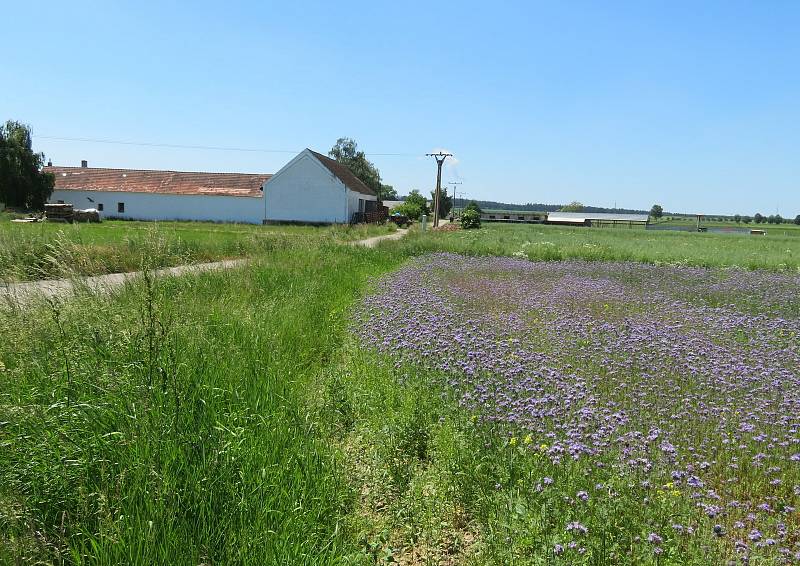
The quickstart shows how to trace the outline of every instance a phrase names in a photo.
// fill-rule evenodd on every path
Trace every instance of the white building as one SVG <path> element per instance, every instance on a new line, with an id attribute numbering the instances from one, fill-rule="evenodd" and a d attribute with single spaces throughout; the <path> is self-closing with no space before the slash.
<path id="1" fill-rule="evenodd" d="M 345 223 L 359 219 L 359 214 L 377 209 L 377 195 L 345 167 L 332 159 L 307 149 L 293 159 L 275 175 L 264 174 L 214 173 L 90 168 L 84 160 L 81 167 L 48 166 L 44 170 L 55 175 L 55 187 L 49 202 L 71 203 L 79 209 L 96 208 L 104 218 L 121 218 L 143 220 L 196 220 L 250 223 L 278 222 Z"/>

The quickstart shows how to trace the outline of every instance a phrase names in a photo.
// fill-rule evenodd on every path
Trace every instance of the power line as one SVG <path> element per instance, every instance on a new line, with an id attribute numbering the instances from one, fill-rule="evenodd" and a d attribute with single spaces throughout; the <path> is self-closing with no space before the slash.
<path id="1" fill-rule="evenodd" d="M 274 153 L 297 154 L 302 150 L 289 150 L 233 147 L 196 145 L 130 141 L 123 140 L 88 138 L 57 136 L 53 136 L 37 135 L 36 138 L 60 141 L 95 143 L 149 147 L 157 147 L 179 149 L 191 149 L 242 152 L 267 153 Z M 422 154 L 408 153 L 367 153 L 364 155 L 377 156 L 392 156 L 415 157 L 422 157 Z"/>

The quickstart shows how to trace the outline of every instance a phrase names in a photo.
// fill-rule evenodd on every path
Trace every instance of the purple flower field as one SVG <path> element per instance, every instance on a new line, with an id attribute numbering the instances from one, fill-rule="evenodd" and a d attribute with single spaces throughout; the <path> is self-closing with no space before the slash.
<path id="1" fill-rule="evenodd" d="M 742 558 L 762 556 L 780 563 L 800 560 L 800 275 L 745 271 L 578 261 L 537 263 L 509 258 L 471 258 L 450 254 L 435 254 L 417 258 L 400 270 L 378 280 L 358 312 L 354 327 L 364 343 L 393 359 L 399 367 L 409 362 L 443 374 L 446 387 L 481 426 L 493 427 L 511 449 L 539 458 L 554 470 L 579 465 L 636 486 L 643 506 L 682 508 L 690 515 L 642 533 L 641 541 L 655 557 L 680 537 L 709 537 Z M 615 490 L 588 478 L 582 489 L 570 491 L 575 511 L 553 553 L 569 552 L 569 541 L 586 534 L 579 507 L 610 505 Z M 560 481 L 555 473 L 540 480 L 535 489 L 545 492 Z"/>

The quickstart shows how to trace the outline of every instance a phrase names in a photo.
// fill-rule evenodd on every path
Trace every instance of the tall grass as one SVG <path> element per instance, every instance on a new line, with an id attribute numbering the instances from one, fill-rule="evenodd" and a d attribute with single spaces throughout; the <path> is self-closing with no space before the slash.
<path id="1" fill-rule="evenodd" d="M 374 252 L 340 247 L 308 247 L 302 250 L 277 250 L 256 267 L 183 279 L 141 280 L 111 300 L 88 296 L 70 302 L 42 305 L 32 312 L 5 311 L 0 316 L 0 561 L 65 561 L 71 563 L 199 564 L 204 563 L 331 563 L 355 550 L 341 523 L 351 501 L 351 491 L 309 401 L 309 393 L 342 344 L 350 305 L 367 275 L 395 265 Z"/>
<path id="2" fill-rule="evenodd" d="M 145 262 L 161 267 L 257 255 L 277 248 L 302 247 L 311 241 L 322 242 L 348 241 L 390 232 L 393 227 L 369 225 L 320 227 L 296 226 L 260 226 L 183 222 L 136 222 L 108 221 L 101 224 L 22 224 L 0 223 L 0 280 L 17 281 L 67 277 L 75 275 L 94 275 L 137 270 Z"/>

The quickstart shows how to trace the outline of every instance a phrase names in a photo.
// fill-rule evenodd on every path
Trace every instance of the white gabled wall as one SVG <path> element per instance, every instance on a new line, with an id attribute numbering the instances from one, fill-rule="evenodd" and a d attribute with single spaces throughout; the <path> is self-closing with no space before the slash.
<path id="1" fill-rule="evenodd" d="M 264 192 L 265 218 L 270 221 L 287 221 L 321 223 L 347 223 L 351 219 L 346 186 L 314 157 L 309 151 L 304 150 L 264 184 Z"/>
<path id="2" fill-rule="evenodd" d="M 362 199 L 366 201 L 377 201 L 377 196 L 372 195 L 368 195 L 354 191 L 348 189 L 348 204 L 349 218 L 352 218 L 353 214 L 359 211 L 359 199 Z"/>
<path id="3" fill-rule="evenodd" d="M 114 191 L 57 190 L 53 191 L 49 201 L 53 203 L 60 201 L 73 204 L 75 208 L 98 208 L 98 204 L 103 204 L 102 217 L 125 218 L 139 220 L 187 220 L 250 223 L 259 224 L 263 222 L 263 198 L 255 197 L 196 195 L 176 195 Z M 125 213 L 117 213 L 117 205 L 124 202 Z"/>

